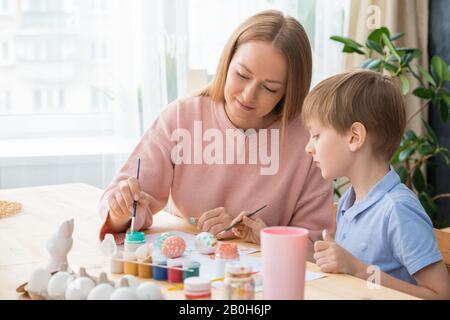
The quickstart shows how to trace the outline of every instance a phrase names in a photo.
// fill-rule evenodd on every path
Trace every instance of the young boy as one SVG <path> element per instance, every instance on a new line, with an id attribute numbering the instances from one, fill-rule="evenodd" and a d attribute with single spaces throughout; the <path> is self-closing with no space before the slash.
<path id="1" fill-rule="evenodd" d="M 450 299 L 449 277 L 436 243 L 431 222 L 414 193 L 403 184 L 394 169 L 390 167 L 389 161 L 398 146 L 405 127 L 405 107 L 401 91 L 390 77 L 371 71 L 354 71 L 333 76 L 319 83 L 307 96 L 302 111 L 302 119 L 311 134 L 306 150 L 313 158 L 314 163 L 321 169 L 322 176 L 327 180 L 345 176 L 350 180 L 351 186 L 340 199 L 337 214 L 335 239 L 325 233 L 323 241 L 316 241 L 314 245 L 314 259 L 323 272 L 346 273 L 363 279 L 374 278 L 374 265 L 380 269 L 380 284 L 418 297 L 432 299 Z"/>

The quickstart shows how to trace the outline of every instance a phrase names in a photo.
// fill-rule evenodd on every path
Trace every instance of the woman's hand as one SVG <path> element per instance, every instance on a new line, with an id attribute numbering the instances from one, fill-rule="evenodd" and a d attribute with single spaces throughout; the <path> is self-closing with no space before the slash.
<path id="1" fill-rule="evenodd" d="M 234 228 L 232 230 L 235 235 L 245 241 L 254 243 L 259 244 L 260 242 L 260 230 L 266 227 L 265 223 L 259 218 L 252 219 L 246 216 L 251 212 L 245 211 L 239 214 L 231 223 L 234 224 L 241 221 L 241 224 Z"/>
<path id="2" fill-rule="evenodd" d="M 109 215 L 112 223 L 116 226 L 126 224 L 132 218 L 133 205 L 133 201 L 137 200 L 136 213 L 136 220 L 144 221 L 144 215 L 151 214 L 149 207 L 151 198 L 149 194 L 141 190 L 138 180 L 134 177 L 131 177 L 126 180 L 121 181 L 116 188 L 110 195 L 108 200 L 109 210 Z M 136 221 L 136 225 L 140 225 L 139 221 Z"/>
<path id="3" fill-rule="evenodd" d="M 228 213 L 224 207 L 219 207 L 206 212 L 201 215 L 197 223 L 197 228 L 201 231 L 209 232 L 215 236 L 219 239 L 224 239 L 233 238 L 234 236 L 232 231 L 225 232 L 218 234 L 220 232 L 224 229 L 230 226 L 233 219 L 233 217 Z"/>

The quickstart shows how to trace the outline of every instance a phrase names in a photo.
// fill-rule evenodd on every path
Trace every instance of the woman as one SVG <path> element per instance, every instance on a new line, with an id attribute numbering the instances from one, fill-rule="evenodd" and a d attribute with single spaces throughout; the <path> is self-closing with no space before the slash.
<path id="1" fill-rule="evenodd" d="M 214 80 L 197 96 L 184 99 L 169 104 L 146 132 L 119 173 L 105 191 L 101 199 L 100 214 L 104 223 L 100 233 L 100 239 L 107 233 L 121 234 L 115 240 L 123 242 L 123 233 L 129 228 L 133 199 L 138 203 L 136 225 L 138 229 L 149 228 L 152 223 L 152 215 L 164 208 L 170 197 L 174 214 L 195 222 L 199 230 L 210 232 L 223 239 L 235 236 L 233 231 L 217 234 L 231 223 L 242 211 L 252 211 L 266 204 L 268 206 L 257 214 L 260 227 L 278 225 L 300 226 L 309 229 L 311 241 L 318 239 L 322 230 L 332 225 L 332 185 L 323 180 L 319 171 L 303 151 L 309 137 L 299 118 L 303 101 L 310 87 L 312 69 L 311 50 L 307 36 L 301 25 L 293 18 L 283 16 L 279 11 L 265 11 L 249 18 L 233 34 L 224 48 Z M 250 228 L 248 232 L 239 233 L 244 241 L 259 242 L 259 228 Z M 141 160 L 140 180 L 135 179 L 137 158 Z"/>

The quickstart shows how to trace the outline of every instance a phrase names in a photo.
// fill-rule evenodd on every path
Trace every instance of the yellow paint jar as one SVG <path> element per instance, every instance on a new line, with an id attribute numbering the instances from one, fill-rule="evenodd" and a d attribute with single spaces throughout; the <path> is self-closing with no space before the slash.
<path id="1" fill-rule="evenodd" d="M 140 263 L 138 265 L 138 277 L 141 278 L 152 278 L 152 266 Z M 151 256 L 146 259 L 138 262 L 151 263 L 152 261 Z"/>
<path id="2" fill-rule="evenodd" d="M 123 252 L 124 264 L 124 273 L 127 274 L 137 276 L 138 274 L 138 266 L 136 257 L 134 252 Z"/>

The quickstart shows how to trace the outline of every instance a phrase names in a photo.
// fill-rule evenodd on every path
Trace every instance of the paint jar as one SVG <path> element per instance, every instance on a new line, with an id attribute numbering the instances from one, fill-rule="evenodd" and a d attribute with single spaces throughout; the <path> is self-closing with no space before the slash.
<path id="1" fill-rule="evenodd" d="M 134 252 L 123 252 L 123 259 L 125 260 L 123 266 L 125 275 L 126 274 L 137 276 L 138 274 L 138 266 L 136 257 Z"/>
<path id="2" fill-rule="evenodd" d="M 167 261 L 164 257 L 158 256 L 154 256 L 153 259 L 153 264 L 152 269 L 153 279 L 155 280 L 162 281 L 166 281 L 167 279 L 167 269 L 166 264 L 167 266 Z"/>
<path id="3" fill-rule="evenodd" d="M 254 300 L 255 296 L 255 281 L 252 275 L 252 271 L 251 266 L 244 264 L 240 262 L 233 262 L 231 263 L 227 263 L 225 268 L 224 291 L 224 299 L 233 300 Z"/>
<path id="4" fill-rule="evenodd" d="M 215 256 L 216 273 L 216 277 L 225 277 L 225 267 L 227 263 L 239 261 L 240 258 L 238 248 L 236 243 L 220 243 L 217 248 Z"/>
<path id="5" fill-rule="evenodd" d="M 124 263 L 123 261 L 119 261 L 123 259 L 123 253 L 119 251 L 117 251 L 117 252 L 115 255 L 110 257 L 110 272 L 114 274 L 120 274 L 124 273 Z"/>
<path id="6" fill-rule="evenodd" d="M 137 248 L 146 243 L 145 236 L 146 235 L 142 232 L 127 232 L 126 235 L 124 246 L 126 252 L 135 252 Z"/>
<path id="7" fill-rule="evenodd" d="M 186 269 L 183 272 L 183 279 L 185 280 L 190 277 L 198 277 L 200 273 L 200 263 L 196 261 L 190 260 L 184 260 L 182 265 L 183 269 Z"/>
<path id="8" fill-rule="evenodd" d="M 138 260 L 138 277 L 141 278 L 148 278 L 146 279 L 152 278 L 152 266 L 148 265 L 148 264 L 152 263 L 152 259 L 153 258 L 149 257 L 146 259 L 142 260 Z"/>
<path id="9" fill-rule="evenodd" d="M 199 277 L 190 277 L 184 280 L 184 292 L 186 300 L 211 300 L 211 282 L 207 279 Z"/>
<path id="10" fill-rule="evenodd" d="M 170 259 L 167 261 L 168 271 L 167 269 L 168 277 L 168 282 L 175 283 L 179 283 L 183 282 L 183 270 L 178 270 L 173 267 L 181 269 L 183 265 L 183 259 L 181 258 L 176 258 L 174 259 Z"/>

